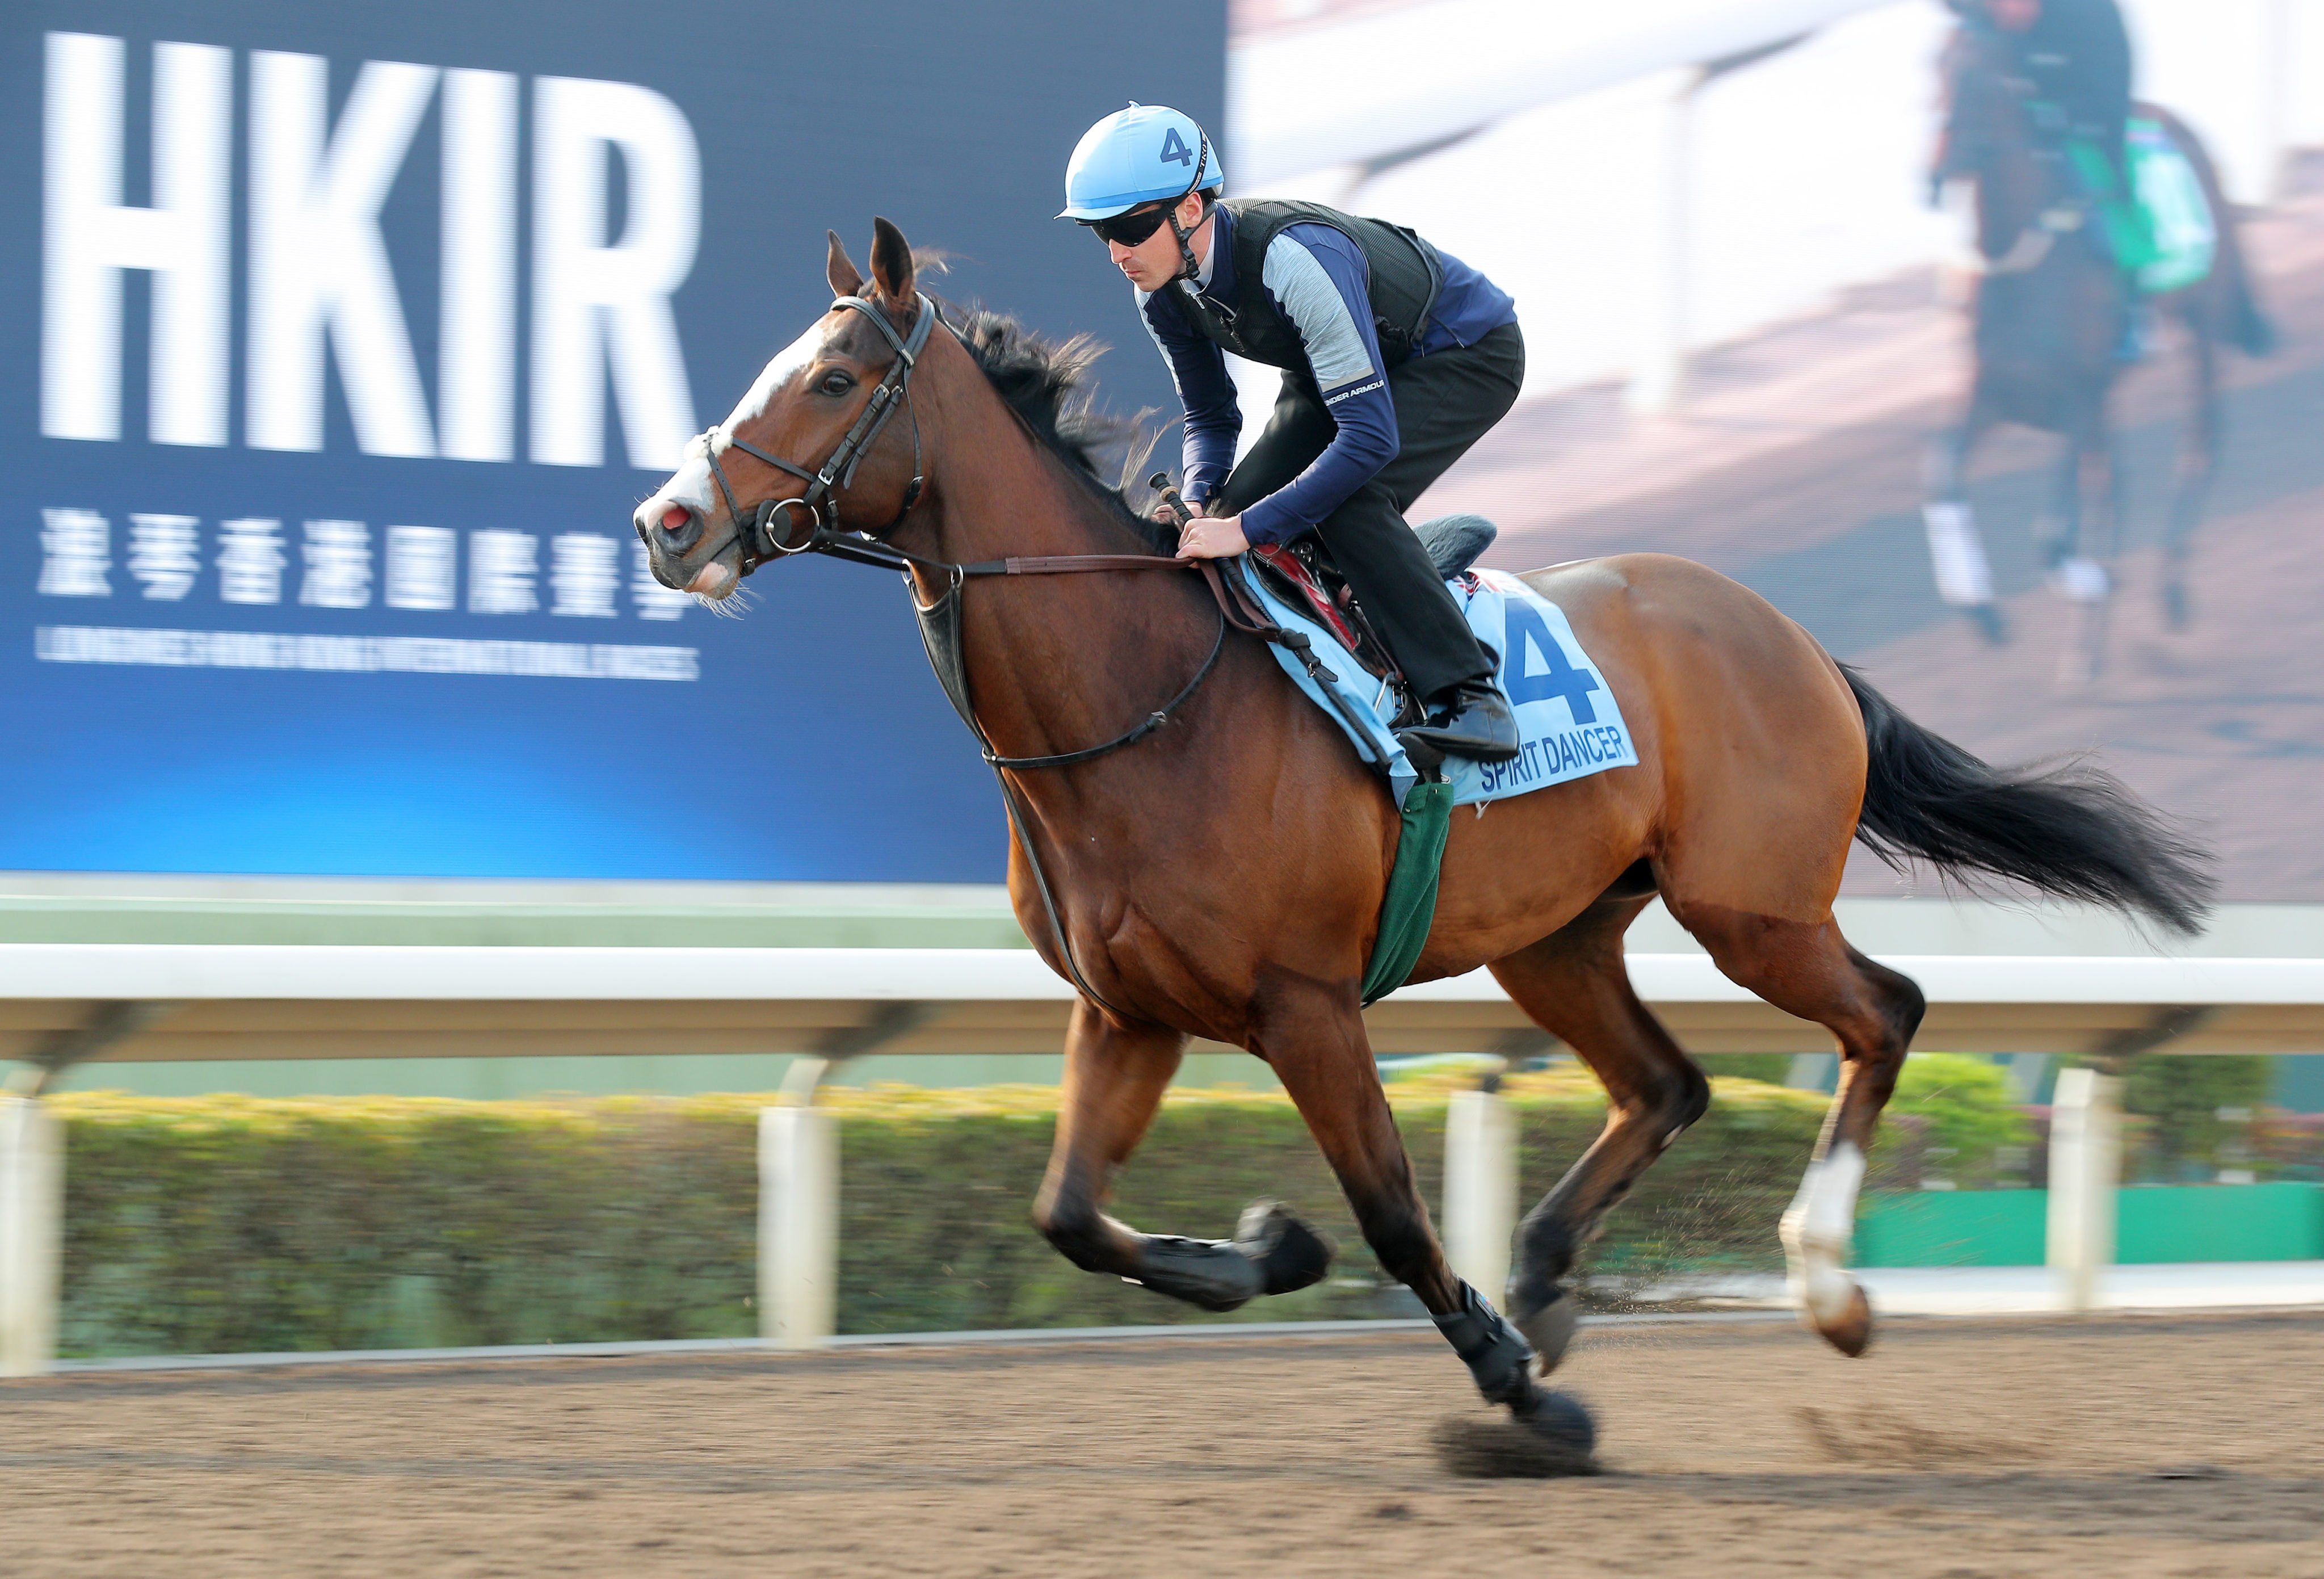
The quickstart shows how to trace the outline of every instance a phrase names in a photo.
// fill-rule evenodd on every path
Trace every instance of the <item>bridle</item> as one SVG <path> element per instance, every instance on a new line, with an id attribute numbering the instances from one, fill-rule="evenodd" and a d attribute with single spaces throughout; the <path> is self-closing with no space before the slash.
<path id="1" fill-rule="evenodd" d="M 901 524 L 925 492 L 921 439 L 910 388 L 918 358 L 943 314 L 930 298 L 918 294 L 918 317 L 908 336 L 899 334 L 875 303 L 859 295 L 835 298 L 832 309 L 852 309 L 867 317 L 895 348 L 896 358 L 846 433 L 821 466 L 812 472 L 717 429 L 700 436 L 708 465 L 736 528 L 744 572 L 774 559 L 812 552 L 903 572 L 917 568 L 942 577 L 948 585 L 935 605 L 915 605 L 924 619 L 952 600 L 972 577 L 1203 568 L 1204 562 L 1153 555 L 1110 554 L 1015 557 L 961 564 L 908 552 L 886 540 Z M 913 471 L 896 515 L 876 531 L 845 528 L 839 520 L 839 493 L 849 487 L 871 447 L 899 407 L 911 420 Z M 1229 623 L 1223 613 L 1216 641 L 1195 676 L 1168 702 L 1120 735 L 1095 746 L 1049 755 L 1013 757 L 998 754 L 960 697 L 954 699 L 996 770 L 1065 767 L 1093 760 L 1140 741 L 1167 724 L 1212 673 L 1222 656 Z M 808 484 L 800 494 L 762 500 L 746 515 L 718 459 L 721 436 L 725 444 Z M 807 524 L 804 534 L 776 536 L 770 529 L 775 517 L 787 510 Z"/>
<path id="2" fill-rule="evenodd" d="M 862 412 L 821 466 L 811 471 L 716 429 L 700 437 L 709 467 L 736 528 L 743 572 L 773 559 L 814 553 L 903 572 L 922 571 L 943 582 L 945 590 L 926 605 L 913 589 L 913 604 L 936 678 L 991 765 L 1069 977 L 1085 996 L 1120 1018 L 1130 1018 L 1097 992 L 1080 967 L 1010 772 L 1079 765 L 1134 744 L 1160 730 L 1189 702 L 1219 665 L 1231 628 L 1294 650 L 1335 705 L 1345 707 L 1304 633 L 1284 630 L 1240 585 L 1239 569 L 1214 560 L 1136 554 L 1028 555 L 963 564 L 913 553 L 889 541 L 926 491 L 921 441 L 910 386 L 918 361 L 942 314 L 933 300 L 918 294 L 918 315 L 908 335 L 899 334 L 875 303 L 861 296 L 839 296 L 832 306 L 864 314 L 890 343 L 897 356 Z M 1195 570 L 1206 577 L 1221 616 L 1213 646 L 1196 672 L 1171 698 L 1123 733 L 1099 744 L 1065 753 L 1012 758 L 997 753 L 971 706 L 960 648 L 960 596 L 971 577 L 1149 570 Z M 911 420 L 913 471 L 896 515 L 876 531 L 846 528 L 839 520 L 839 494 L 850 486 L 866 454 L 899 406 Z M 807 484 L 801 494 L 762 501 L 745 514 L 719 460 L 720 439 L 733 448 Z M 787 510 L 807 529 L 799 534 L 773 535 L 773 520 Z"/>
<path id="3" fill-rule="evenodd" d="M 1981 192 L 1994 178 L 1998 159 L 2014 153 L 2034 162 L 2037 180 L 2054 189 L 2061 177 L 2043 169 L 2060 161 L 2034 126 L 2034 85 L 2010 69 L 1997 28 L 1965 12 L 1949 66 L 1948 104 L 1939 160 L 1932 174 L 1932 194 L 1947 180 L 1964 177 L 1977 181 Z M 2047 261 L 2061 237 L 2080 227 L 2085 219 L 2071 194 L 2054 192 L 2036 199 L 2033 215 L 2019 223 L 2006 247 L 1997 251 L 1998 237 L 1980 236 L 1978 272 L 2001 278 L 2031 272 Z M 1999 106 L 2012 106 L 2027 122 L 2024 136 L 2016 144 L 1996 135 L 1991 124 Z"/>
<path id="4" fill-rule="evenodd" d="M 708 466 L 733 522 L 742 555 L 741 572 L 746 573 L 770 559 L 818 549 L 819 538 L 841 534 L 836 492 L 849 487 L 870 448 L 900 405 L 910 417 L 913 446 L 912 474 L 895 517 L 869 537 L 876 542 L 896 531 L 924 492 L 921 440 L 909 388 L 918 358 L 941 315 L 930 299 L 916 294 L 918 312 L 909 336 L 899 335 L 876 304 L 862 296 L 845 295 L 835 299 L 831 310 L 852 309 L 867 318 L 895 349 L 895 358 L 854 422 L 820 466 L 813 472 L 715 428 L 699 437 Z M 719 460 L 722 437 L 724 448 L 737 449 L 808 485 L 802 494 L 761 501 L 746 517 Z M 807 533 L 796 540 L 772 532 L 773 519 L 786 511 L 806 522 Z"/>

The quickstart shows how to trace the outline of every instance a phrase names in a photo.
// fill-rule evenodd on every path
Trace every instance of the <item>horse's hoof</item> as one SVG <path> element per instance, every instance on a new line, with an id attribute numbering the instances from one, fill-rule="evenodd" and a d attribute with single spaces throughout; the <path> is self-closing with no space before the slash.
<path id="1" fill-rule="evenodd" d="M 1579 1322 L 1574 1301 L 1569 1294 L 1560 1293 L 1558 1297 L 1530 1313 L 1512 1316 L 1513 1323 L 1536 1352 L 1538 1374 L 1545 1376 L 1557 1367 L 1572 1339 Z"/>
<path id="2" fill-rule="evenodd" d="M 1528 1414 L 1497 1417 L 1459 1416 L 1442 1420 L 1432 1434 L 1440 1461 L 1448 1473 L 1466 1478 L 1553 1478 L 1599 1473 L 1600 1469 L 1594 1456 L 1596 1424 L 1585 1407 L 1568 1394 L 1541 1390 Z"/>
<path id="3" fill-rule="evenodd" d="M 1852 1285 L 1849 1307 L 1834 1320 L 1817 1324 L 1817 1331 L 1839 1352 L 1850 1358 L 1860 1357 L 1870 1344 L 1873 1330 L 1873 1314 L 1868 1299 L 1860 1285 Z"/>
<path id="4" fill-rule="evenodd" d="M 2191 614 L 2189 594 L 2183 583 L 2174 580 L 2164 584 L 2162 598 L 2165 622 L 2168 629 L 2174 633 L 2183 633 L 2190 624 Z"/>
<path id="5" fill-rule="evenodd" d="M 1263 1200 L 1252 1203 L 1239 1220 L 1234 1246 L 1259 1267 L 1265 1279 L 1263 1292 L 1270 1296 L 1290 1292 L 1315 1284 L 1326 1275 L 1336 1252 L 1333 1242 L 1278 1201 Z"/>
<path id="6" fill-rule="evenodd" d="M 1969 606 L 1968 612 L 1981 638 L 1987 645 L 1997 647 L 2006 645 L 2010 638 L 2006 621 L 1997 605 L 1991 603 L 1981 603 Z"/>

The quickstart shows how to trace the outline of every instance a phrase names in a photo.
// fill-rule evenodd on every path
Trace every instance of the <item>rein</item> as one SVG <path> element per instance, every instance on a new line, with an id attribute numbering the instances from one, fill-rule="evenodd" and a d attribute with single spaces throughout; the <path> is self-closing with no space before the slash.
<path id="1" fill-rule="evenodd" d="M 1305 633 L 1281 627 L 1240 582 L 1241 570 L 1216 560 L 1121 553 L 1010 557 L 963 564 L 914 553 L 889 541 L 926 491 L 922 445 L 909 385 L 941 310 L 923 293 L 910 335 L 900 335 L 873 302 L 861 296 L 840 296 L 832 305 L 866 316 L 895 349 L 895 359 L 853 425 L 820 466 L 811 471 L 716 429 L 702 435 L 706 457 L 737 531 L 744 573 L 773 559 L 811 553 L 905 573 L 919 570 L 944 579 L 945 590 L 929 605 L 912 597 L 927 653 L 942 688 L 995 772 L 1006 808 L 1069 977 L 1084 996 L 1124 1022 L 1135 1019 L 1096 991 L 1082 971 L 1010 775 L 1012 771 L 1067 767 L 1092 762 L 1142 741 L 1172 721 L 1217 669 L 1231 629 L 1293 650 L 1336 706 L 1348 709 Z M 961 597 L 969 580 L 983 577 L 1197 569 L 1209 584 L 1220 618 L 1213 646 L 1198 669 L 1173 697 L 1122 734 L 1095 745 L 1063 753 L 1018 757 L 999 754 L 973 712 L 962 649 Z M 899 408 L 910 419 L 913 448 L 912 474 L 896 516 L 876 531 L 846 528 L 840 521 L 838 494 L 849 487 L 868 451 Z M 745 514 L 718 458 L 724 443 L 808 485 L 799 494 L 762 500 Z M 804 533 L 777 537 L 771 530 L 775 517 L 788 510 L 805 522 Z"/>
<path id="2" fill-rule="evenodd" d="M 924 623 L 972 577 L 1196 568 L 1198 562 L 1152 555 L 1111 554 L 1015 557 L 961 564 L 911 553 L 886 540 L 915 507 L 926 488 L 921 440 L 910 385 L 919 358 L 942 313 L 927 295 L 916 294 L 919 309 L 909 335 L 900 335 L 873 301 L 853 294 L 835 299 L 831 309 L 854 310 L 870 320 L 892 346 L 896 356 L 855 421 L 819 467 L 811 471 L 717 429 L 701 436 L 707 464 L 738 532 L 744 574 L 774 559 L 809 552 L 908 573 L 914 568 L 943 575 L 951 584 L 936 605 L 916 606 Z M 849 487 L 872 444 L 899 408 L 906 411 L 912 428 L 913 471 L 896 516 L 875 531 L 844 528 L 840 520 L 838 494 Z M 1008 757 L 998 754 L 968 707 L 963 672 L 954 705 L 976 734 L 987 762 L 999 770 L 1062 767 L 1092 761 L 1141 740 L 1168 722 L 1213 672 L 1222 652 L 1230 623 L 1222 599 L 1219 629 L 1212 649 L 1197 673 L 1171 700 L 1120 735 L 1098 745 L 1049 755 Z M 801 494 L 762 500 L 746 515 L 720 462 L 721 438 L 724 448 L 737 449 L 808 485 Z M 774 535 L 772 521 L 786 510 L 804 517 L 807 531 L 798 538 Z M 955 681 L 938 669 L 949 693 Z"/>

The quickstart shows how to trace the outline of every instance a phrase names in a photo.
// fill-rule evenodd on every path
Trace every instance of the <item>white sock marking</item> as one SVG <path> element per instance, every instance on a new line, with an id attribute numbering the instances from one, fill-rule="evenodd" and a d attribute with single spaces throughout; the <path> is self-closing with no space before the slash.
<path id="1" fill-rule="evenodd" d="M 1783 1217 L 1779 1233 L 1785 1250 L 1790 1296 L 1811 1325 L 1826 1325 L 1846 1315 L 1853 1301 L 1857 1286 L 1845 1270 L 1852 1242 L 1854 1215 L 1866 1166 L 1862 1153 L 1849 1142 L 1835 1145 L 1824 1159 L 1809 1165 L 1795 1199 Z"/>

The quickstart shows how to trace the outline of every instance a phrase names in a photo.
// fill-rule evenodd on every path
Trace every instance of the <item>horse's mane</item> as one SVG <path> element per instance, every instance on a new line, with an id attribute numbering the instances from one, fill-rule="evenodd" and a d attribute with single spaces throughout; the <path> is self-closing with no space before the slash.
<path id="1" fill-rule="evenodd" d="M 1146 412 L 1125 418 L 1100 410 L 1088 371 L 1107 347 L 1086 333 L 1056 341 L 1030 329 L 1016 318 L 974 306 L 964 308 L 945 305 L 945 318 L 997 392 L 1041 441 L 1114 515 L 1156 549 L 1168 552 L 1176 548 L 1136 505 L 1145 491 L 1137 478 L 1165 429 Z"/>

